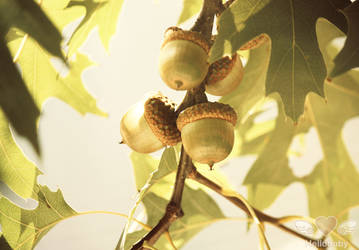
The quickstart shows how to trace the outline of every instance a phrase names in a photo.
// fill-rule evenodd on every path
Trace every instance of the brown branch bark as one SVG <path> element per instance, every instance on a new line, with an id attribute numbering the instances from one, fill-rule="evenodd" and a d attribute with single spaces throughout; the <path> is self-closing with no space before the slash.
<path id="1" fill-rule="evenodd" d="M 221 0 L 204 0 L 203 6 L 200 14 L 194 25 L 191 29 L 191 31 L 193 31 L 200 32 L 208 41 L 208 43 L 211 39 L 212 35 L 212 30 L 213 26 L 214 18 L 216 14 L 221 12 L 223 8 L 223 4 L 222 4 Z"/>
<path id="2" fill-rule="evenodd" d="M 143 249 L 145 248 L 143 246 L 145 242 L 150 245 L 153 245 L 160 237 L 163 233 L 167 232 L 170 226 L 176 219 L 180 218 L 184 215 L 181 208 L 181 204 L 182 196 L 186 178 L 190 170 L 189 166 L 191 166 L 192 162 L 190 158 L 184 151 L 182 146 L 181 152 L 181 156 L 177 172 L 174 191 L 173 191 L 171 199 L 166 208 L 166 212 L 155 227 L 138 242 L 131 248 L 132 250 Z"/>
<path id="3" fill-rule="evenodd" d="M 249 217 L 251 217 L 250 213 L 248 209 L 242 201 L 236 197 L 229 196 L 223 195 L 223 191 L 222 187 L 207 178 L 201 174 L 197 171 L 193 164 L 191 164 L 191 170 L 187 177 L 209 188 L 222 196 L 245 212 Z M 286 226 L 279 222 L 279 218 L 273 217 L 264 213 L 257 209 L 253 208 L 258 218 L 261 222 L 265 222 L 271 224 L 288 233 L 294 236 L 304 240 L 310 243 L 316 247 L 324 245 L 324 239 L 314 239 L 305 235 L 301 234 Z M 317 248 L 324 250 L 326 248 Z"/>

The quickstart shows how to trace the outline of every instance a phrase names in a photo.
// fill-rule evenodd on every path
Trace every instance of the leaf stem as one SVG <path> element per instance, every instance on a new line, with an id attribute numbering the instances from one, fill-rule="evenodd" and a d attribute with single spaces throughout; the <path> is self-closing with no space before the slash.
<path id="1" fill-rule="evenodd" d="M 245 212 L 248 216 L 252 216 L 250 212 L 246 205 L 237 197 L 230 195 L 228 195 L 226 191 L 220 186 L 204 176 L 198 172 L 194 166 L 193 166 L 191 171 L 187 177 L 209 188 L 222 196 L 231 202 Z M 283 220 L 282 218 L 278 218 L 270 216 L 255 208 L 253 208 L 256 215 L 260 221 L 271 224 L 288 233 L 294 236 L 304 240 L 310 243 L 316 247 L 324 245 L 323 239 L 314 239 L 305 235 L 301 234 L 286 226 L 282 224 Z M 321 249 L 326 249 L 324 248 L 318 248 Z"/>

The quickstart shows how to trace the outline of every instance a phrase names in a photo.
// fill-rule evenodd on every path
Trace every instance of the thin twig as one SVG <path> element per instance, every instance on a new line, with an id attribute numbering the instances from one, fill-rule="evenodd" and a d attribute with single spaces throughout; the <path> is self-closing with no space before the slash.
<path id="1" fill-rule="evenodd" d="M 187 177 L 209 188 L 217 193 L 221 195 L 228 200 L 241 209 L 249 216 L 251 216 L 250 212 L 246 206 L 241 200 L 236 197 L 226 195 L 222 187 L 218 185 L 198 172 L 192 163 L 192 170 Z M 280 218 L 273 217 L 264 213 L 259 210 L 254 208 L 255 213 L 260 221 L 271 224 L 288 233 L 294 236 L 302 239 L 310 243 L 315 247 L 319 246 L 323 246 L 323 239 L 314 239 L 305 235 L 301 234 L 286 226 L 281 223 Z M 324 249 L 323 247 L 319 249 Z"/>

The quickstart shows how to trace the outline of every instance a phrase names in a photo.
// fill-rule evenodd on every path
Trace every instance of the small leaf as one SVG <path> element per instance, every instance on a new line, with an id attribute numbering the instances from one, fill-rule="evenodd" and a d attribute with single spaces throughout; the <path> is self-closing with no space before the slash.
<path id="1" fill-rule="evenodd" d="M 359 66 L 359 32 L 358 34 L 359 26 L 359 2 L 355 1 L 349 6 L 343 10 L 343 12 L 348 22 L 348 32 L 346 41 L 343 48 L 335 58 L 334 60 L 335 66 L 331 73 L 331 77 L 335 77 L 351 69 Z"/>
<path id="2" fill-rule="evenodd" d="M 117 20 L 124 0 L 93 1 L 95 0 L 73 0 L 69 2 L 67 9 L 76 8 L 84 8 L 85 12 L 85 15 L 81 22 L 72 35 L 68 43 L 69 45 L 68 58 L 75 54 L 77 50 L 85 41 L 90 31 L 96 27 L 98 27 L 98 31 L 100 36 L 101 41 L 107 50 L 109 49 L 109 45 L 110 39 L 114 34 L 116 30 Z"/>
<path id="3" fill-rule="evenodd" d="M 183 23 L 198 13 L 199 13 L 203 4 L 203 0 L 183 0 L 183 8 L 177 24 L 178 25 L 182 24 Z"/>
<path id="4" fill-rule="evenodd" d="M 346 26 L 345 18 L 333 6 L 328 0 L 320 0 L 316 1 L 308 0 L 247 0 L 243 1 L 235 1 L 221 16 L 219 20 L 219 33 L 211 50 L 210 61 L 216 61 L 224 55 L 231 55 L 247 42 L 259 35 L 265 33 L 271 38 L 271 53 L 266 80 L 266 94 L 268 95 L 273 92 L 278 92 L 284 104 L 286 114 L 296 122 L 303 111 L 305 98 L 309 92 L 313 92 L 324 97 L 323 85 L 326 74 L 326 68 L 317 43 L 315 28 L 316 21 L 320 17 L 326 17 L 344 30 Z"/>
<path id="5" fill-rule="evenodd" d="M 58 223 L 65 219 L 73 216 L 77 214 L 65 201 L 62 195 L 61 191 L 53 192 L 49 190 L 46 186 L 39 186 L 37 195 L 39 204 L 35 210 L 28 210 L 20 208 L 5 198 L 0 198 L 0 223 L 2 228 L 3 236 L 12 249 L 16 249 L 29 250 L 34 248 L 34 247 L 45 234 Z"/>

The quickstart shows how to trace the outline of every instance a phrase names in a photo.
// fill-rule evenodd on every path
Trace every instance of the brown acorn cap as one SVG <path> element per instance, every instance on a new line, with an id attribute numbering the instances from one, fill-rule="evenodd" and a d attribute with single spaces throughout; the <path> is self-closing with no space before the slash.
<path id="1" fill-rule="evenodd" d="M 227 56 L 220 59 L 210 65 L 209 70 L 209 76 L 207 80 L 207 84 L 209 85 L 217 82 L 224 79 L 231 71 L 233 67 L 235 64 L 236 60 L 240 60 L 237 55 L 238 54 L 234 54 L 231 58 Z"/>
<path id="2" fill-rule="evenodd" d="M 260 35 L 256 37 L 249 41 L 241 47 L 240 46 L 240 50 L 245 50 L 258 48 L 260 45 L 268 41 L 269 40 L 268 36 L 264 34 L 260 34 Z"/>
<path id="3" fill-rule="evenodd" d="M 173 26 L 174 27 L 169 27 L 165 32 L 165 39 L 162 45 L 162 48 L 167 43 L 171 41 L 178 40 L 187 40 L 192 42 L 198 45 L 205 50 L 208 55 L 210 48 L 210 47 L 208 43 L 204 37 L 199 32 L 183 30 L 180 28 Z"/>
<path id="4" fill-rule="evenodd" d="M 229 122 L 234 126 L 235 126 L 237 119 L 237 115 L 233 108 L 226 104 L 221 103 L 217 102 L 206 102 L 208 103 L 203 103 L 192 106 L 186 109 L 178 116 L 177 123 L 177 128 L 181 131 L 184 126 L 189 123 L 202 119 L 208 118 L 221 119 L 225 120 Z"/>
<path id="5" fill-rule="evenodd" d="M 151 97 L 145 102 L 144 107 L 145 109 L 144 116 L 152 131 L 164 145 L 172 146 L 176 144 L 181 141 L 180 131 L 176 128 L 176 123 L 175 104 L 166 97 L 160 94 L 158 94 Z"/>

